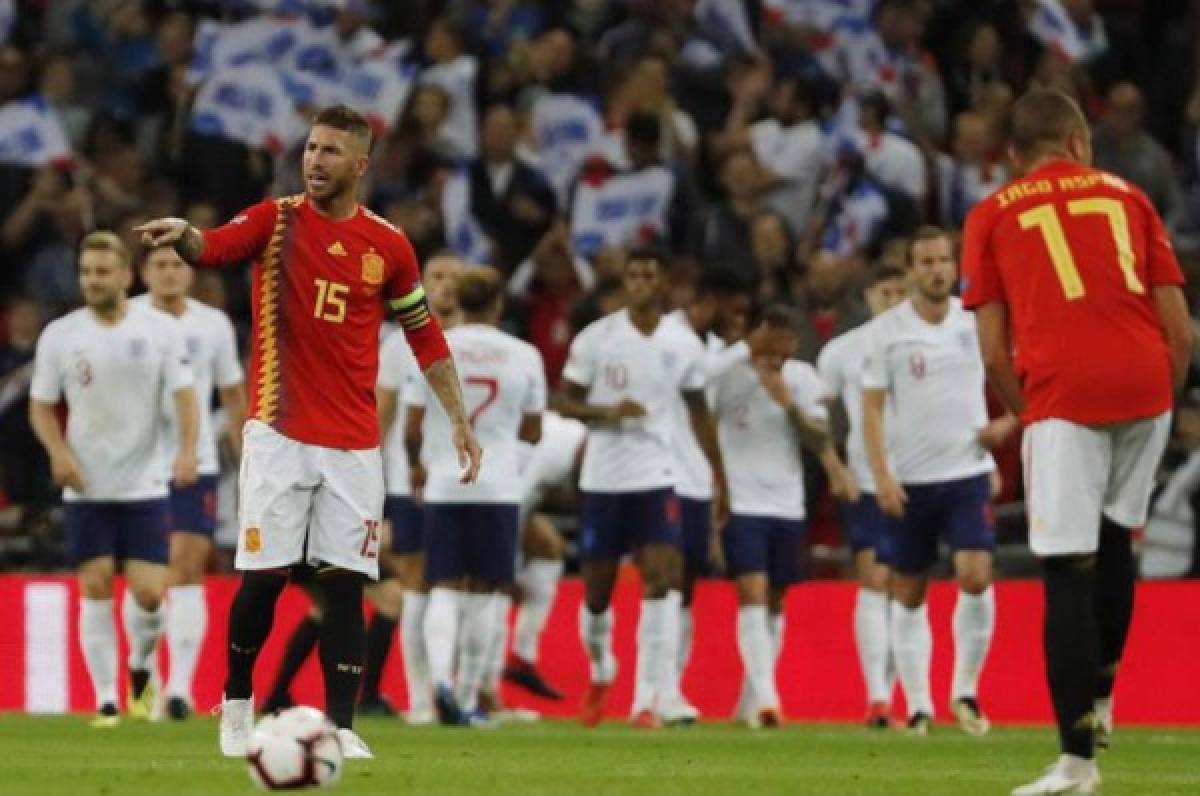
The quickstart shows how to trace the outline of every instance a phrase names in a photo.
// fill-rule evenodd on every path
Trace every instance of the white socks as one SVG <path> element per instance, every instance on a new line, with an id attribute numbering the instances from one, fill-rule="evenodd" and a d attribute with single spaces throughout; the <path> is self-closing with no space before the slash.
<path id="1" fill-rule="evenodd" d="M 918 712 L 924 712 L 932 717 L 934 713 L 931 695 L 930 670 L 932 655 L 932 638 L 926 603 L 912 610 L 897 601 L 891 604 L 891 641 L 896 669 L 905 692 L 910 717 Z"/>
<path id="2" fill-rule="evenodd" d="M 954 611 L 952 624 L 955 647 L 955 660 L 951 696 L 952 700 L 964 697 L 976 697 L 979 678 L 993 634 L 995 623 L 995 609 L 994 588 L 990 586 L 978 596 L 959 591 Z"/>
<path id="3" fill-rule="evenodd" d="M 665 704 L 679 704 L 685 702 L 681 687 L 682 669 L 679 665 L 679 646 L 681 639 L 682 593 L 677 590 L 672 590 L 667 593 L 662 655 L 659 674 L 660 700 L 659 707 L 663 708 Z"/>
<path id="4" fill-rule="evenodd" d="M 401 614 L 401 629 L 399 642 L 403 661 L 410 711 L 423 712 L 431 709 L 431 694 L 432 688 L 424 632 L 424 619 L 429 596 L 421 592 L 406 590 L 403 594 Z"/>
<path id="5" fill-rule="evenodd" d="M 423 624 L 423 630 L 427 653 L 430 677 L 434 686 L 452 687 L 456 647 L 458 638 L 459 610 L 462 594 L 456 590 L 441 588 L 433 588 L 429 594 Z"/>
<path id="6" fill-rule="evenodd" d="M 693 616 L 691 606 L 681 608 L 679 615 L 679 623 L 678 646 L 676 659 L 677 677 L 681 682 L 690 656 L 694 638 Z"/>
<path id="7" fill-rule="evenodd" d="M 126 589 L 122 603 L 122 618 L 129 645 L 128 667 L 132 670 L 156 670 L 154 655 L 163 626 L 161 605 L 150 611 L 143 609 L 134 598 L 132 592 Z"/>
<path id="8" fill-rule="evenodd" d="M 97 708 L 107 703 L 117 706 L 117 637 L 111 599 L 97 599 L 81 598 L 79 626 L 80 643 L 88 672 L 93 684 Z"/>
<path id="9" fill-rule="evenodd" d="M 462 638 L 462 651 L 456 696 L 462 710 L 470 711 L 476 707 L 478 694 L 488 666 L 494 631 L 493 625 L 494 615 L 493 607 L 494 595 L 490 593 L 480 594 L 468 593 L 463 595 L 464 612 L 461 630 Z M 439 677 L 436 682 L 445 682 Z"/>
<path id="10" fill-rule="evenodd" d="M 616 678 L 616 660 L 612 652 L 613 613 L 611 607 L 601 614 L 592 614 L 584 602 L 580 607 L 579 617 L 580 635 L 590 663 L 590 680 L 592 684 L 609 684 Z"/>
<path id="11" fill-rule="evenodd" d="M 882 593 L 861 587 L 858 589 L 854 615 L 854 625 L 858 654 L 863 673 L 869 703 L 890 702 L 891 691 L 888 681 L 889 646 L 888 619 L 888 597 Z"/>
<path id="12" fill-rule="evenodd" d="M 671 599 L 667 597 L 653 599 L 643 597 L 637 635 L 637 652 L 635 686 L 631 716 L 646 710 L 654 710 L 665 683 L 663 678 L 668 665 L 673 669 L 675 661 L 674 656 L 664 659 L 669 649 L 675 645 L 668 643 L 667 635 L 671 625 L 667 616 L 671 610 Z"/>
<path id="13" fill-rule="evenodd" d="M 745 671 L 745 677 L 751 692 L 751 707 L 756 710 L 779 707 L 779 698 L 774 678 L 775 658 L 765 605 L 745 605 L 739 608 L 737 624 L 737 640 Z"/>
<path id="14" fill-rule="evenodd" d="M 191 704 L 191 685 L 206 630 L 207 616 L 204 588 L 202 584 L 189 584 L 169 588 L 166 609 L 167 618 L 165 631 L 169 657 L 169 677 L 165 692 L 168 697 L 181 697 Z"/>
<path id="15" fill-rule="evenodd" d="M 563 561 L 555 559 L 529 559 L 518 576 L 518 581 L 524 590 L 525 598 L 518 609 L 514 632 L 513 647 L 514 654 L 525 662 L 536 663 L 538 655 L 538 642 L 552 607 L 558 583 L 563 571 Z"/>
<path id="16" fill-rule="evenodd" d="M 784 645 L 785 635 L 785 620 L 783 612 L 776 614 L 771 614 L 769 621 L 769 629 L 771 637 L 772 647 L 772 667 L 776 663 Z"/>
<path id="17" fill-rule="evenodd" d="M 513 601 L 511 595 L 504 593 L 493 593 L 492 614 L 488 624 L 491 630 L 484 681 L 484 687 L 498 695 L 505 664 L 506 643 L 508 639 L 509 627 L 509 617 Z"/>

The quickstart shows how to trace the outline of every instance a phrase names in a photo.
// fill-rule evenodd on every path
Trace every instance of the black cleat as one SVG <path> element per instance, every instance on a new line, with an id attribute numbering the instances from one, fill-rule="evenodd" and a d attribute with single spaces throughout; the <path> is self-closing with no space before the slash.
<path id="1" fill-rule="evenodd" d="M 368 717 L 396 718 L 397 712 L 387 699 L 380 695 L 376 695 L 372 697 L 365 697 L 360 700 L 355 711 L 357 715 Z"/>
<path id="2" fill-rule="evenodd" d="M 167 699 L 165 709 L 169 718 L 176 721 L 186 720 L 191 715 L 192 709 L 185 698 L 177 696 L 173 696 Z"/>
<path id="3" fill-rule="evenodd" d="M 928 713 L 922 712 L 917 712 L 910 717 L 906 727 L 908 734 L 919 736 L 927 736 L 931 730 L 932 724 L 932 718 Z"/>
<path id="4" fill-rule="evenodd" d="M 452 691 L 448 686 L 442 685 L 435 689 L 434 701 L 439 723 L 444 726 L 467 726 L 467 720 Z"/>
<path id="5" fill-rule="evenodd" d="M 537 696 L 554 701 L 561 701 L 564 697 L 562 693 L 545 681 L 533 664 L 515 657 L 511 657 L 503 672 L 503 678 L 507 681 L 524 689 Z"/>

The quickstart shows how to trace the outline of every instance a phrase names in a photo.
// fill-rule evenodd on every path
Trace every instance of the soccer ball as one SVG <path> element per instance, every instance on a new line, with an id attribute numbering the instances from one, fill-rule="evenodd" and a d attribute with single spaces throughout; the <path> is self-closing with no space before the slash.
<path id="1" fill-rule="evenodd" d="M 258 786 L 267 790 L 288 790 L 332 786 L 340 778 L 343 761 L 343 754 L 336 727 L 319 709 L 305 706 L 298 706 L 261 719 L 255 727 L 249 746 L 247 757 L 249 775 Z"/>

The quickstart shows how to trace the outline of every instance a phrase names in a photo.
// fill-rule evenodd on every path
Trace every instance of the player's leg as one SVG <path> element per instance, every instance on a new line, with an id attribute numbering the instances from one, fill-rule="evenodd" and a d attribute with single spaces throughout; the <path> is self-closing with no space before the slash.
<path id="1" fill-rule="evenodd" d="M 683 545 L 683 569 L 681 587 L 681 605 L 676 669 L 676 679 L 681 680 L 691 653 L 694 629 L 692 605 L 696 581 L 709 575 L 710 547 L 712 540 L 712 501 L 680 497 L 681 520 Z"/>
<path id="2" fill-rule="evenodd" d="M 465 544 L 465 507 L 461 505 L 425 503 L 425 580 L 431 585 L 422 628 L 434 698 L 434 705 L 439 721 L 448 726 L 461 725 L 465 718 L 454 694 L 454 664 L 461 631 L 460 619 L 464 605 L 467 570 Z"/>
<path id="3" fill-rule="evenodd" d="M 779 722 L 779 699 L 774 678 L 774 656 L 772 648 L 768 603 L 768 583 L 769 531 L 765 518 L 733 514 L 723 534 L 727 570 L 735 582 L 738 596 L 737 645 L 743 664 L 748 692 L 747 721 L 752 726 L 776 726 Z"/>
<path id="4" fill-rule="evenodd" d="M 581 706 L 580 719 L 587 726 L 595 726 L 602 719 L 607 693 L 617 674 L 617 662 L 612 650 L 613 615 L 611 601 L 620 559 L 627 549 L 627 530 L 622 523 L 625 494 L 584 493 L 582 497 L 579 551 L 585 594 L 580 610 L 579 623 L 581 639 L 589 660 L 589 687 Z"/>
<path id="5" fill-rule="evenodd" d="M 631 513 L 627 517 L 635 533 L 635 560 L 640 572 L 643 590 L 638 632 L 638 652 L 631 719 L 639 726 L 651 727 L 663 722 L 670 724 L 689 724 L 698 720 L 698 713 L 678 695 L 677 663 L 678 625 L 680 608 L 678 588 L 682 573 L 682 536 L 678 501 L 671 488 L 635 494 L 630 501 Z"/>
<path id="6" fill-rule="evenodd" d="M 92 726 L 99 728 L 115 727 L 119 721 L 117 688 L 118 666 L 118 647 L 112 600 L 112 585 L 115 566 L 116 531 L 115 516 L 110 505 L 81 502 L 67 502 L 64 506 L 67 553 L 70 559 L 76 563 L 80 592 L 79 623 L 80 644 L 88 673 L 93 686 L 97 711 Z"/>
<path id="7" fill-rule="evenodd" d="M 165 689 L 167 716 L 177 720 L 186 718 L 191 712 L 191 686 L 207 626 L 207 609 L 204 590 L 204 577 L 212 550 L 212 537 L 215 530 L 217 476 L 201 476 L 197 483 L 189 487 L 179 488 L 172 486 L 170 498 L 171 527 L 169 561 L 170 575 L 167 595 L 165 632 L 170 664 L 169 676 Z"/>
<path id="8" fill-rule="evenodd" d="M 265 713 L 275 713 L 295 705 L 291 692 L 291 686 L 296 676 L 316 648 L 321 633 L 323 597 L 316 580 L 316 570 L 305 563 L 291 568 L 289 576 L 292 583 L 300 587 L 309 596 L 310 606 L 303 619 L 297 624 L 288 638 L 271 687 L 261 709 Z"/>
<path id="9" fill-rule="evenodd" d="M 129 644 L 128 666 L 130 677 L 130 688 L 127 697 L 127 710 L 131 718 L 150 719 L 156 704 L 155 682 L 155 654 L 163 627 L 163 604 L 168 574 L 168 508 L 166 499 L 117 504 L 119 556 L 124 559 L 127 587 L 122 603 L 123 624 Z"/>
<path id="10" fill-rule="evenodd" d="M 391 521 L 392 539 L 391 562 L 402 590 L 400 625 L 400 642 L 409 702 L 406 718 L 410 724 L 428 724 L 434 721 L 431 680 L 423 627 L 429 592 L 425 579 L 425 539 L 423 510 L 409 497 L 389 496 L 385 505 L 385 512 Z"/>
<path id="11" fill-rule="evenodd" d="M 380 687 L 383 671 L 394 639 L 402 604 L 402 588 L 394 573 L 390 552 L 390 528 L 385 521 L 382 530 L 383 538 L 381 542 L 381 578 L 377 583 L 366 585 L 365 594 L 375 610 L 366 631 L 366 643 L 361 691 L 356 710 L 362 715 L 393 717 L 396 711 L 381 693 Z"/>
<path id="12" fill-rule="evenodd" d="M 518 607 L 513 636 L 513 648 L 504 670 L 505 679 L 541 697 L 556 700 L 562 700 L 562 693 L 545 681 L 536 666 L 539 640 L 551 610 L 563 569 L 564 544 L 561 535 L 548 518 L 541 514 L 534 512 L 529 515 L 522 538 L 524 562 L 517 577 L 522 597 Z"/>
<path id="13" fill-rule="evenodd" d="M 991 726 L 978 701 L 978 683 L 994 631 L 996 616 L 992 568 L 995 534 L 991 508 L 991 481 L 989 476 L 980 476 L 948 484 L 948 502 L 944 528 L 953 554 L 953 564 L 959 589 L 952 621 L 955 659 L 949 707 L 964 731 L 972 735 L 983 735 Z"/>
<path id="14" fill-rule="evenodd" d="M 913 733 L 921 735 L 928 733 L 934 713 L 930 681 L 932 654 L 932 636 L 926 602 L 927 573 L 937 556 L 937 532 L 929 526 L 937 519 L 933 509 L 936 505 L 938 485 L 905 485 L 909 498 L 904 517 L 899 519 L 889 518 L 885 531 L 892 569 L 889 585 L 891 608 L 889 631 L 892 654 L 908 707 L 908 726 Z"/>
<path id="15" fill-rule="evenodd" d="M 849 531 L 858 587 L 854 612 L 854 626 L 856 645 L 865 683 L 868 705 L 866 722 L 869 728 L 885 729 L 890 726 L 890 707 L 892 684 L 889 676 L 890 660 L 888 579 L 889 569 L 880 556 L 884 520 L 873 494 L 864 493 L 855 505 L 847 507 L 845 514 Z"/>

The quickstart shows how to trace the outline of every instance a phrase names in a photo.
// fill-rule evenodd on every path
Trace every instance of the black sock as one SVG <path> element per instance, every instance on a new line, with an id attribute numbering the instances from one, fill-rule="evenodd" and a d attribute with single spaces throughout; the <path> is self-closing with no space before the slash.
<path id="1" fill-rule="evenodd" d="M 320 635 L 321 621 L 310 616 L 306 616 L 293 631 L 288 641 L 278 669 L 271 693 L 271 701 L 284 701 L 288 699 L 292 682 L 315 647 Z"/>
<path id="2" fill-rule="evenodd" d="M 130 669 L 130 676 L 131 681 L 130 688 L 133 698 L 140 698 L 149 682 L 150 674 L 149 670 L 145 669 Z"/>
<path id="3" fill-rule="evenodd" d="M 254 664 L 260 651 L 270 632 L 273 621 L 276 602 L 287 581 L 286 575 L 269 572 L 247 572 L 243 576 L 230 610 L 227 655 L 227 677 L 224 688 L 225 697 L 231 699 L 246 699 L 252 696 L 252 680 Z"/>
<path id="4" fill-rule="evenodd" d="M 362 603 L 364 578 L 361 574 L 338 569 L 322 575 L 319 579 L 325 602 L 319 649 L 325 684 L 327 714 L 338 728 L 348 728 L 352 726 L 354 708 L 361 678 L 365 644 L 365 632 Z"/>
<path id="5" fill-rule="evenodd" d="M 380 698 L 380 683 L 382 674 L 393 640 L 397 623 L 397 619 L 386 617 L 377 612 L 373 616 L 366 632 L 365 660 L 362 678 L 361 701 L 376 700 Z"/>
<path id="6" fill-rule="evenodd" d="M 1097 579 L 1095 601 L 1100 643 L 1100 666 L 1096 692 L 1096 697 L 1111 697 L 1117 671 L 1133 616 L 1136 574 L 1131 542 L 1131 531 L 1105 518 L 1102 522 L 1097 557 Z"/>
<path id="7" fill-rule="evenodd" d="M 1095 616 L 1095 559 L 1091 556 L 1053 556 L 1044 560 L 1044 593 L 1045 597 L 1044 642 L 1047 675 L 1060 737 L 1061 748 L 1064 753 L 1090 759 L 1094 756 L 1094 737 L 1092 714 L 1100 652 L 1099 632 Z"/>

